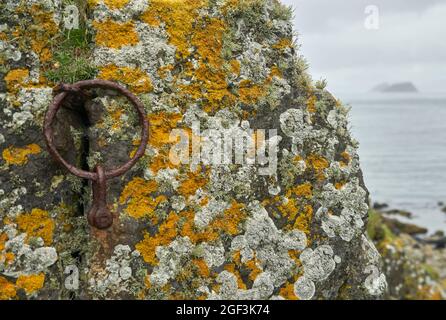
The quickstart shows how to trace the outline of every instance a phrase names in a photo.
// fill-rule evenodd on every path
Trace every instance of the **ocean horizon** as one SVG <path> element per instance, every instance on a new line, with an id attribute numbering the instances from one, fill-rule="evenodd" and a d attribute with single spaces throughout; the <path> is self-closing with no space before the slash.
<path id="1" fill-rule="evenodd" d="M 338 98 L 351 107 L 350 116 L 351 131 L 354 138 L 360 142 L 359 153 L 365 182 L 370 192 L 372 202 L 389 204 L 389 209 L 397 209 L 409 211 L 413 214 L 413 219 L 408 219 L 401 217 L 396 218 L 427 228 L 430 234 L 440 230 L 446 232 L 446 214 L 442 210 L 446 203 L 446 93 L 377 93 L 371 92 L 354 95 L 338 95 Z"/>

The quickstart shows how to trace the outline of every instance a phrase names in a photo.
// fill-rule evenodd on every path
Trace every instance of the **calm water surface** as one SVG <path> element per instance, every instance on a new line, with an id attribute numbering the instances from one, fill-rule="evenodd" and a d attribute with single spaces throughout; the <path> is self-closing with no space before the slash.
<path id="1" fill-rule="evenodd" d="M 361 143 L 359 151 L 366 184 L 370 191 L 373 201 L 389 204 L 391 208 L 406 209 L 414 214 L 413 222 L 429 228 L 431 232 L 438 230 L 446 230 L 446 213 L 441 212 L 441 207 L 437 204 L 441 201 L 446 203 L 446 95 L 431 95 L 413 94 L 401 95 L 368 94 L 351 97 L 339 96 L 343 101 L 351 106 L 350 119 L 353 136 Z"/>

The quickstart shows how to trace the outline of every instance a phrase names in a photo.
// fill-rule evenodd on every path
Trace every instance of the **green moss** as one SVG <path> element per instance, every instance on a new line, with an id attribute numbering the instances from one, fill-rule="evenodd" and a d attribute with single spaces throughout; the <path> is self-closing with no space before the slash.
<path id="1" fill-rule="evenodd" d="M 272 19 L 276 19 L 280 20 L 289 21 L 293 18 L 293 10 L 291 6 L 284 5 L 279 2 L 275 2 L 273 7 L 272 14 Z"/>
<path id="2" fill-rule="evenodd" d="M 437 270 L 436 270 L 431 266 L 427 264 L 423 264 L 422 266 L 423 270 L 434 280 L 437 281 L 441 278 L 440 277 L 438 273 Z"/>
<path id="3" fill-rule="evenodd" d="M 327 84 L 328 84 L 326 79 L 321 79 L 317 81 L 316 80 L 315 87 L 320 90 L 325 90 L 327 86 Z"/>
<path id="4" fill-rule="evenodd" d="M 367 235 L 376 243 L 384 241 L 389 241 L 394 240 L 395 236 L 389 228 L 384 222 L 381 215 L 377 212 L 373 210 L 369 210 L 369 218 L 367 226 Z"/>
<path id="5" fill-rule="evenodd" d="M 233 25 L 238 27 L 238 22 L 243 19 L 245 30 L 255 30 L 255 36 L 263 39 L 269 35 L 271 35 L 271 30 L 270 26 L 266 23 L 264 13 L 265 15 L 265 0 L 251 0 L 247 1 L 230 1 L 225 11 L 226 15 L 226 19 L 229 25 Z"/>
<path id="6" fill-rule="evenodd" d="M 52 69 L 47 71 L 45 75 L 48 80 L 54 83 L 73 83 L 81 80 L 94 79 L 98 71 L 96 67 L 92 64 L 90 45 L 92 41 L 91 33 L 86 29 L 79 28 L 81 29 L 67 31 L 59 38 L 54 40 L 55 44 L 52 49 L 54 56 L 55 63 L 53 64 Z"/>

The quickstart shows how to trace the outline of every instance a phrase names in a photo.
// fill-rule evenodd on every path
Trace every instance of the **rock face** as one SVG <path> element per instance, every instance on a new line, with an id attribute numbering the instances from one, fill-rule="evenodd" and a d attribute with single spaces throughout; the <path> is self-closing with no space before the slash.
<path id="1" fill-rule="evenodd" d="M 378 211 L 371 210 L 368 228 L 368 235 L 376 245 L 383 259 L 384 264 L 383 269 L 388 281 L 388 288 L 385 298 L 390 299 L 419 300 L 442 300 L 446 299 L 446 251 L 444 248 L 444 235 L 440 234 L 423 240 L 418 240 L 407 233 L 407 230 L 412 230 L 412 226 L 406 226 L 402 223 L 396 228 L 395 224 L 388 220 Z"/>
<path id="2" fill-rule="evenodd" d="M 294 45 L 290 10 L 273 0 L 218 1 L 210 0 L 95 0 L 78 2 L 83 31 L 76 38 L 63 30 L 63 14 L 67 9 L 57 0 L 29 0 L 20 5 L 8 0 L 1 4 L 0 37 L 4 66 L 1 71 L 1 150 L 0 299 L 54 298 L 211 299 L 367 299 L 381 297 L 386 287 L 385 277 L 380 271 L 380 255 L 365 234 L 368 192 L 363 183 L 356 143 L 349 134 L 346 108 L 319 84 L 313 84 Z M 109 182 L 108 200 L 116 214 L 113 227 L 105 232 L 89 228 L 84 216 L 90 205 L 90 188 L 85 182 L 70 175 L 53 161 L 45 150 L 41 132 L 43 115 L 52 97 L 51 87 L 58 81 L 75 81 L 93 76 L 121 83 L 137 94 L 145 106 L 151 127 L 149 145 L 144 158 L 126 175 Z M 59 114 L 55 130 L 57 143 L 63 156 L 79 167 L 92 168 L 98 162 L 109 168 L 124 163 L 138 145 L 139 131 L 135 115 L 126 100 L 106 91 L 97 91 L 89 101 L 81 103 L 72 97 Z M 63 44 L 55 53 L 53 40 Z"/>

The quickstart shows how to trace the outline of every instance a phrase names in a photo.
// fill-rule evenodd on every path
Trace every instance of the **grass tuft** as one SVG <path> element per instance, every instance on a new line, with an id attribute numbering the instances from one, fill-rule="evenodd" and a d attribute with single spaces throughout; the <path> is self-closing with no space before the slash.
<path id="1" fill-rule="evenodd" d="M 83 28 L 79 29 L 67 31 L 60 37 L 54 40 L 54 44 L 52 50 L 54 57 L 54 63 L 51 70 L 48 70 L 45 74 L 46 78 L 51 82 L 56 83 L 73 83 L 78 81 L 92 79 L 97 75 L 98 70 L 93 64 L 91 58 L 91 52 L 90 45 L 92 41 L 92 37 L 88 30 Z"/>

